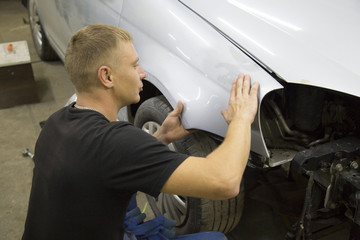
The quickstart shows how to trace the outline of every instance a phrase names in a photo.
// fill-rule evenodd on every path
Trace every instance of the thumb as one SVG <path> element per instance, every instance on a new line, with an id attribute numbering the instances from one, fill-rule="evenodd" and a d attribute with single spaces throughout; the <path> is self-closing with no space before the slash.
<path id="1" fill-rule="evenodd" d="M 176 116 L 181 114 L 183 109 L 183 105 L 181 101 L 178 101 L 177 106 L 169 115 Z"/>
<path id="2" fill-rule="evenodd" d="M 222 110 L 221 113 L 227 123 L 229 124 L 228 114 L 228 110 Z"/>
<path id="3" fill-rule="evenodd" d="M 228 116 L 228 111 L 226 110 L 222 110 L 221 113 L 222 115 L 225 119 L 226 120 Z"/>

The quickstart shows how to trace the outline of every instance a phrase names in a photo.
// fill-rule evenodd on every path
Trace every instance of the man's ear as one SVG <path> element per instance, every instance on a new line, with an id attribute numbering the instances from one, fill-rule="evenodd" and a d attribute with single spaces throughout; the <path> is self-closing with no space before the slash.
<path id="1" fill-rule="evenodd" d="M 111 73 L 111 69 L 107 66 L 100 66 L 98 70 L 97 74 L 100 84 L 107 88 L 111 88 L 112 87 L 114 83 L 113 82 L 113 78 Z"/>

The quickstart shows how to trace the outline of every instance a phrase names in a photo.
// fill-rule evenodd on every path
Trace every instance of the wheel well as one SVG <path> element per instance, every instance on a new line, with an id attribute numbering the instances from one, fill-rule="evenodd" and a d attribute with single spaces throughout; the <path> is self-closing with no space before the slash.
<path id="1" fill-rule="evenodd" d="M 146 80 L 143 80 L 143 90 L 144 91 L 140 92 L 140 100 L 137 104 L 133 104 L 128 107 L 128 118 L 130 122 L 134 122 L 134 119 L 137 111 L 141 104 L 148 99 L 162 94 L 153 84 Z"/>

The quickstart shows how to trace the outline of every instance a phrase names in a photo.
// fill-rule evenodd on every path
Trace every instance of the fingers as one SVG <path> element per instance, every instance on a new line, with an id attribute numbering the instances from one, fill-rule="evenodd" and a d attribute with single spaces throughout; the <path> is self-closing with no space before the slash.
<path id="1" fill-rule="evenodd" d="M 232 87 L 230 93 L 229 103 L 234 102 L 235 102 L 237 97 L 242 93 L 243 84 L 244 76 L 243 74 L 239 74 L 237 78 L 233 81 Z"/>
<path id="2" fill-rule="evenodd" d="M 259 83 L 257 82 L 255 82 L 252 86 L 250 90 L 250 95 L 253 96 L 253 95 L 257 96 L 258 89 L 259 87 Z"/>
<path id="3" fill-rule="evenodd" d="M 249 93 L 250 87 L 250 85 L 251 79 L 249 75 L 245 75 L 244 79 L 243 80 L 243 89 L 242 87 L 243 94 Z"/>
<path id="4" fill-rule="evenodd" d="M 238 78 L 234 80 L 232 86 L 230 93 L 229 103 L 235 101 L 236 95 L 238 94 L 236 94 Z"/>
<path id="5" fill-rule="evenodd" d="M 236 96 L 240 96 L 238 95 L 242 94 L 243 84 L 244 79 L 244 75 L 243 74 L 239 74 L 236 80 L 236 86 L 237 84 L 236 91 Z"/>
<path id="6" fill-rule="evenodd" d="M 251 78 L 249 75 L 239 74 L 239 75 L 236 79 L 233 84 L 233 89 L 230 91 L 234 91 L 232 90 L 236 89 L 234 93 L 233 94 L 235 97 L 240 95 L 241 94 L 248 94 L 251 92 L 249 91 L 256 92 L 257 92 L 259 85 L 258 81 L 257 83 L 256 81 L 252 87 L 251 84 Z M 237 86 L 235 87 L 234 87 L 234 83 Z"/>

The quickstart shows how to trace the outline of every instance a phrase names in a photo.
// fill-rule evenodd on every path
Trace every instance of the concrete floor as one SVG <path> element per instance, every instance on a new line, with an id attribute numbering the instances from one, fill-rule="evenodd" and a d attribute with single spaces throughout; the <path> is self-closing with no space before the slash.
<path id="1" fill-rule="evenodd" d="M 28 44 L 31 57 L 33 71 L 40 101 L 39 103 L 22 105 L 0 110 L 0 223 L 0 240 L 10 240 L 21 239 L 26 215 L 31 184 L 32 177 L 33 161 L 29 158 L 24 158 L 22 155 L 23 150 L 28 148 L 33 152 L 35 143 L 40 131 L 39 122 L 46 119 L 52 113 L 64 105 L 69 97 L 73 94 L 74 90 L 67 76 L 62 61 L 48 62 L 42 62 L 37 55 L 34 48 L 31 36 L 30 29 L 28 24 L 24 24 L 23 19 L 28 19 L 27 11 L 20 1 L 0 0 L 0 43 L 15 41 L 26 40 Z"/>
<path id="2" fill-rule="evenodd" d="M 24 23 L 23 19 L 28 20 L 27 11 L 19 0 L 0 0 L 0 43 L 24 40 L 28 43 L 37 90 L 40 101 L 36 103 L 22 105 L 0 110 L 0 217 L 0 240 L 11 240 L 20 239 L 23 232 L 31 184 L 33 164 L 32 160 L 21 155 L 24 149 L 28 148 L 33 152 L 35 143 L 40 131 L 39 122 L 46 119 L 51 114 L 63 106 L 74 91 L 72 85 L 67 76 L 62 61 L 42 62 L 37 55 L 33 45 L 29 25 Z M 233 239 L 263 240 L 272 239 L 282 239 L 286 230 L 283 224 L 283 217 L 274 211 L 272 207 L 254 199 L 246 198 L 244 213 L 239 225 L 229 236 Z M 340 239 L 347 239 L 346 232 L 338 232 L 321 240 Z"/>

